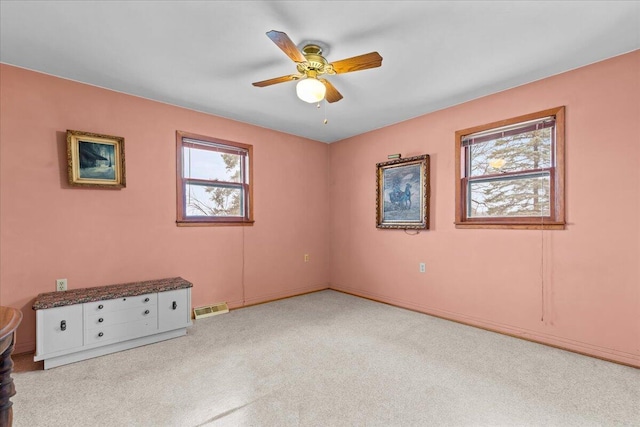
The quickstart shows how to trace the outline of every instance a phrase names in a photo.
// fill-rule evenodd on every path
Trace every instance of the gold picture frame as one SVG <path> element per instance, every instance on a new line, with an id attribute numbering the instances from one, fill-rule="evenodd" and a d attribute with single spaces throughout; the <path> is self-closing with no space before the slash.
<path id="1" fill-rule="evenodd" d="M 68 181 L 70 185 L 75 186 L 118 189 L 126 187 L 124 137 L 112 136 L 74 130 L 67 130 L 67 145 Z"/>
<path id="2" fill-rule="evenodd" d="M 401 159 L 397 159 L 377 164 L 376 228 L 384 229 L 429 229 L 429 200 L 430 194 L 429 171 L 429 155 L 422 155 Z"/>

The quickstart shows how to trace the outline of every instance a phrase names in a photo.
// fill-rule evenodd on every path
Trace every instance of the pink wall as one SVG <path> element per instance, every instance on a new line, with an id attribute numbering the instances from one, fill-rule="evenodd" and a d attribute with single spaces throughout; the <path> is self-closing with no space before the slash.
<path id="1" fill-rule="evenodd" d="M 456 320 L 627 363 L 640 367 L 640 146 L 640 51 L 635 52 L 329 145 L 0 64 L 0 304 L 22 308 L 25 318 L 18 334 L 17 353 L 35 349 L 35 316 L 30 307 L 37 293 L 53 291 L 55 278 L 69 278 L 69 289 L 181 275 L 194 283 L 193 305 L 225 301 L 237 307 L 248 304 L 330 287 Z M 562 231 L 462 230 L 454 228 L 454 132 L 460 129 L 562 105 L 567 106 L 567 229 Z M 175 134 L 176 129 L 254 144 L 255 211 L 256 223 L 254 227 L 175 227 Z M 413 237 L 401 231 L 375 229 L 375 164 L 396 151 L 408 156 L 426 153 L 431 155 L 431 229 Z M 69 188 L 66 183 L 65 129 L 75 129 L 126 137 L 127 188 L 119 191 Z M 418 262 L 427 264 L 427 273 L 418 273 Z M 542 316 L 542 276 L 544 280 L 544 322 Z M 303 263 L 303 253 L 311 253 L 311 262 Z"/>
<path id="2" fill-rule="evenodd" d="M 640 148 L 640 50 L 615 58 L 335 143 L 330 146 L 329 187 L 331 214 L 330 286 L 336 289 L 613 360 L 640 366 Z M 454 131 L 563 105 L 566 106 L 566 199 L 568 227 L 561 231 L 455 229 L 454 224 Z M 402 231 L 375 229 L 375 164 L 400 151 L 406 157 L 427 153 L 431 155 L 431 229 L 413 237 Z M 426 274 L 419 273 L 418 262 L 426 262 Z M 544 322 L 542 295 L 544 278 Z"/>
<path id="3" fill-rule="evenodd" d="M 181 276 L 193 282 L 193 305 L 226 301 L 232 306 L 243 305 L 243 276 L 245 303 L 253 303 L 325 288 L 328 281 L 328 208 L 326 203 L 328 148 L 326 144 L 37 73 L 0 64 L 0 304 L 22 308 L 25 317 L 18 331 L 17 353 L 35 349 L 35 317 L 31 304 L 38 293 L 54 291 L 56 278 L 67 278 L 69 289 L 166 277 Z M 254 211 L 256 222 L 253 227 L 176 227 L 175 222 L 175 130 L 181 130 L 254 145 Z M 125 140 L 127 187 L 121 190 L 69 188 L 66 182 L 66 129 L 123 136 Z M 303 253 L 310 253 L 310 263 L 303 263 Z"/>

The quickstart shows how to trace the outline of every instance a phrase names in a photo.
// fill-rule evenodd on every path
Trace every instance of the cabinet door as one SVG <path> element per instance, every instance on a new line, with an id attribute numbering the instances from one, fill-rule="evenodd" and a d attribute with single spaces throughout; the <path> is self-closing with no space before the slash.
<path id="1" fill-rule="evenodd" d="M 190 322 L 190 302 L 189 293 L 190 289 L 187 288 L 163 292 L 158 293 L 158 311 L 159 331 L 165 331 L 187 327 Z"/>
<path id="2" fill-rule="evenodd" d="M 44 354 L 49 354 L 74 349 L 83 345 L 83 308 L 81 304 L 47 309 L 42 309 L 37 311 L 37 351 L 39 355 Z"/>

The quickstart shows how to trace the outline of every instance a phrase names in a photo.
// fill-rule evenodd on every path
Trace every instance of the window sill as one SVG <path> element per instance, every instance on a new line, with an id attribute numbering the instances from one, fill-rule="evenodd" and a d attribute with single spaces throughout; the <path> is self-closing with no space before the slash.
<path id="1" fill-rule="evenodd" d="M 472 223 L 468 222 L 455 222 L 455 227 L 458 229 L 512 229 L 535 230 L 564 230 L 566 225 L 564 222 L 560 223 L 529 223 L 515 223 L 493 222 Z"/>
<path id="2" fill-rule="evenodd" d="M 219 226 L 253 226 L 255 222 L 254 220 L 241 220 L 239 221 L 176 221 L 176 225 L 179 227 L 196 227 Z"/>

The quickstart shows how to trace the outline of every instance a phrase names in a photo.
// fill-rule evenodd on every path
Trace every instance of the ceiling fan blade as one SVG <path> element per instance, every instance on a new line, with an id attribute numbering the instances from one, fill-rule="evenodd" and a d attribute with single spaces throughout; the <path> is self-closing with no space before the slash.
<path id="1" fill-rule="evenodd" d="M 286 33 L 273 30 L 266 33 L 267 36 L 290 58 L 295 62 L 305 62 L 306 59 Z"/>
<path id="2" fill-rule="evenodd" d="M 337 74 L 358 71 L 373 68 L 380 67 L 383 59 L 377 52 L 371 52 L 369 53 L 349 58 L 333 62 L 331 65 Z"/>
<path id="3" fill-rule="evenodd" d="M 300 75 L 294 74 L 290 75 L 278 77 L 262 81 L 252 83 L 253 86 L 259 87 L 263 87 L 279 83 L 288 82 L 286 81 L 296 80 L 300 78 Z"/>
<path id="4" fill-rule="evenodd" d="M 326 89 L 325 99 L 330 103 L 336 102 L 342 99 L 343 97 L 342 95 L 328 80 L 324 79 L 318 79 L 325 85 Z"/>

